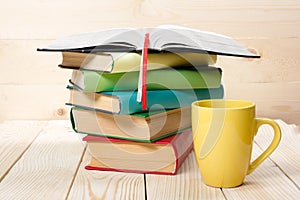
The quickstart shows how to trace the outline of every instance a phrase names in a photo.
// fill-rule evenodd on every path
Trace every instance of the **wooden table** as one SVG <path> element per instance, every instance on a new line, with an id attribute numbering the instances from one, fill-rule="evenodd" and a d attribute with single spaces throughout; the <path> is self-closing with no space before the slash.
<path id="1" fill-rule="evenodd" d="M 288 125 L 277 119 L 283 131 L 282 140 L 277 150 L 254 172 L 246 177 L 245 183 L 240 187 L 229 189 L 212 188 L 205 185 L 202 181 L 196 166 L 194 155 L 191 153 L 180 169 L 179 173 L 174 176 L 152 175 L 94 171 L 88 171 L 83 168 L 89 160 L 90 156 L 79 136 L 72 131 L 68 121 L 7 121 L 0 124 L 0 199 L 73 199 L 146 199 L 150 200 L 167 199 L 262 199 L 300 199 L 300 138 L 299 127 Z M 255 142 L 253 155 L 257 156 L 268 143 L 272 131 L 268 126 L 264 126 L 260 130 Z"/>

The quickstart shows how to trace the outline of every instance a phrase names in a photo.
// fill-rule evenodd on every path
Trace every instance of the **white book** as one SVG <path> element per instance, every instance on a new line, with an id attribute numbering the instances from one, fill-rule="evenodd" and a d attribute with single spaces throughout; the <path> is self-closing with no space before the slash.
<path id="1" fill-rule="evenodd" d="M 188 28 L 180 26 L 165 25 L 152 28 L 141 28 L 137 29 L 133 28 L 118 28 L 89 33 L 85 33 L 65 36 L 55 41 L 47 47 L 37 49 L 41 51 L 58 51 L 101 52 L 122 52 L 137 51 L 139 52 L 143 50 L 144 37 L 146 33 L 150 33 L 149 40 L 149 50 L 159 51 L 180 52 L 194 52 L 212 54 L 258 58 L 259 56 L 252 53 L 240 45 L 230 37 L 215 33 Z"/>

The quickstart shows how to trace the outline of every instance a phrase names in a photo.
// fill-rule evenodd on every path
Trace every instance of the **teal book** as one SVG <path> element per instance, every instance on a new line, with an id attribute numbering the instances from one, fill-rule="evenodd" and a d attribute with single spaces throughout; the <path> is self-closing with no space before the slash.
<path id="1" fill-rule="evenodd" d="M 151 70 L 147 71 L 147 90 L 154 90 L 177 89 L 195 89 L 212 88 L 216 88 L 220 87 L 221 83 L 222 72 L 220 68 L 214 67 L 200 67 L 196 69 L 176 69 L 169 68 L 161 70 Z M 74 70 L 70 82 L 80 88 L 86 92 L 123 91 L 133 91 L 137 89 L 139 76 L 139 71 L 134 71 L 119 73 L 104 73 L 92 71 Z"/>
<path id="2" fill-rule="evenodd" d="M 137 91 L 125 91 L 103 92 L 100 93 L 84 92 L 79 89 L 75 86 L 68 86 L 68 89 L 70 89 L 70 98 L 67 104 L 87 109 L 116 114 L 130 114 L 135 113 L 142 112 L 142 108 L 141 103 L 136 102 Z M 147 100 L 148 110 L 154 111 L 157 110 L 166 110 L 173 109 L 181 107 L 190 106 L 193 101 L 204 99 L 219 99 L 223 98 L 224 94 L 224 89 L 222 85 L 218 88 L 202 89 L 171 90 L 147 90 Z"/>

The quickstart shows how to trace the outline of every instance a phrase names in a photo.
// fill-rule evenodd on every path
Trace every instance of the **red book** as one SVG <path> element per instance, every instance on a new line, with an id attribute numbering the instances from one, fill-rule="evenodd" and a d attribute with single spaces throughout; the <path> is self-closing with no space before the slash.
<path id="1" fill-rule="evenodd" d="M 107 171 L 130 172 L 136 173 L 157 174 L 172 175 L 176 174 L 179 168 L 193 148 L 193 138 L 191 128 L 181 133 L 150 143 L 137 142 L 125 140 L 89 135 L 84 137 L 83 140 L 87 141 L 88 147 L 92 157 L 91 162 L 85 168 L 89 170 L 102 170 Z"/>

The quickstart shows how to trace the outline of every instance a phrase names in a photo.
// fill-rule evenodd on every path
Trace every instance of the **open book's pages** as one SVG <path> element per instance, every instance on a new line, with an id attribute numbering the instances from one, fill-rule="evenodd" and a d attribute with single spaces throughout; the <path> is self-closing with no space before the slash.
<path id="1" fill-rule="evenodd" d="M 73 35 L 63 37 L 55 41 L 47 47 L 38 49 L 42 51 L 68 51 L 91 52 L 118 52 L 141 51 L 143 48 L 144 37 L 146 33 L 150 33 L 149 40 L 149 49 L 159 51 L 184 52 L 197 52 L 223 55 L 249 57 L 260 57 L 250 52 L 231 38 L 223 35 L 179 26 L 160 26 L 155 28 L 146 28 L 134 29 L 130 28 L 122 29 L 112 29 L 96 32 Z"/>

